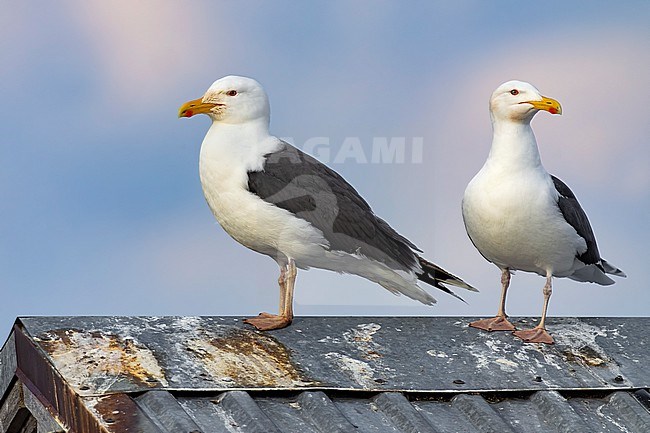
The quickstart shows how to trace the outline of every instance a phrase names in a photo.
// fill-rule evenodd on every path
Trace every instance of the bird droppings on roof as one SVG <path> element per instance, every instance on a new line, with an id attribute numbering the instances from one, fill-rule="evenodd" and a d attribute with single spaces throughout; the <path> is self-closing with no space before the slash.
<path id="1" fill-rule="evenodd" d="M 608 333 L 614 336 L 621 336 L 616 329 L 616 334 L 608 330 L 585 324 L 580 324 L 576 323 L 557 326 L 558 332 L 558 340 L 567 348 L 563 353 L 567 359 L 593 366 L 605 366 L 611 363 L 611 361 L 605 352 L 596 341 L 596 337 L 601 337 L 608 338 Z"/>
<path id="2" fill-rule="evenodd" d="M 225 385 L 231 383 L 236 383 L 242 387 L 271 387 L 275 386 L 288 387 L 308 386 L 318 384 L 307 379 L 297 366 L 293 364 L 288 349 L 267 334 L 255 333 L 249 330 L 239 329 L 233 329 L 224 336 L 210 339 L 194 338 L 185 343 L 186 350 L 195 354 L 197 359 L 215 383 Z"/>
<path id="3" fill-rule="evenodd" d="M 297 318 L 291 328 L 265 333 L 254 330 L 232 317 L 176 317 L 43 317 L 18 319 L 11 336 L 0 353 L 0 396 L 19 395 L 14 388 L 22 383 L 23 394 L 36 396 L 51 413 L 52 422 L 67 427 L 61 431 L 92 433 L 160 433 L 167 432 L 228 433 L 413 432 L 457 431 L 468 432 L 640 432 L 650 424 L 650 375 L 648 371 L 650 318 L 551 318 L 548 325 L 558 339 L 556 346 L 525 344 L 508 333 L 485 333 L 466 327 L 471 318 L 355 317 Z M 511 319 L 520 326 L 524 319 Z"/>
<path id="4" fill-rule="evenodd" d="M 330 352 L 325 354 L 325 357 L 334 361 L 340 368 L 344 372 L 357 384 L 363 387 L 373 387 L 381 383 L 385 383 L 390 379 L 393 369 L 385 366 L 382 360 L 382 347 L 373 340 L 374 335 L 382 328 L 381 325 L 374 323 L 362 323 L 342 333 L 342 341 L 355 348 L 354 357 L 338 352 Z M 340 343 L 341 339 L 330 339 L 330 341 Z"/>
<path id="5" fill-rule="evenodd" d="M 363 323 L 343 333 L 344 338 L 349 342 L 355 344 L 363 357 L 370 358 L 376 358 L 381 357 L 378 351 L 380 346 L 373 341 L 373 336 L 381 329 L 381 325 L 374 323 Z"/>
<path id="6" fill-rule="evenodd" d="M 63 374 L 69 369 L 79 377 L 69 377 L 70 383 L 79 385 L 83 380 L 89 388 L 80 392 L 91 396 L 97 389 L 103 392 L 144 391 L 154 388 L 227 390 L 247 387 L 265 389 L 298 389 L 335 386 L 344 388 L 381 390 L 394 389 L 424 390 L 449 388 L 454 390 L 521 389 L 538 376 L 543 378 L 544 386 L 571 388 L 620 386 L 643 375 L 640 354 L 649 350 L 629 336 L 645 332 L 628 322 L 612 323 L 610 319 L 552 319 L 548 326 L 558 337 L 558 344 L 552 346 L 523 344 L 508 333 L 483 333 L 467 327 L 466 320 L 443 318 L 381 318 L 371 320 L 358 318 L 299 318 L 292 328 L 266 333 L 254 330 L 231 318 L 152 318 L 42 318 L 21 320 L 42 350 L 64 356 L 76 366 L 60 367 Z M 108 360 L 119 360 L 108 367 L 97 361 L 83 362 L 88 353 L 96 353 Z M 61 345 L 75 349 L 65 355 Z"/>
<path id="7" fill-rule="evenodd" d="M 372 388 L 376 385 L 374 368 L 367 362 L 353 358 L 344 354 L 336 352 L 330 352 L 325 354 L 324 353 L 325 358 L 333 361 L 336 366 L 344 373 L 353 380 L 356 385 L 363 387 L 368 387 Z"/>
<path id="8" fill-rule="evenodd" d="M 433 357 L 442 358 L 449 358 L 449 356 L 444 352 L 439 352 L 433 349 L 431 350 L 426 351 L 427 354 Z"/>
<path id="9" fill-rule="evenodd" d="M 164 373 L 152 351 L 137 342 L 133 337 L 116 335 L 96 330 L 90 332 L 76 329 L 53 329 L 35 336 L 34 341 L 38 343 L 51 358 L 59 372 L 70 379 L 70 385 L 81 394 L 103 394 L 120 378 L 132 381 L 137 384 L 152 388 L 157 385 L 168 386 Z"/>

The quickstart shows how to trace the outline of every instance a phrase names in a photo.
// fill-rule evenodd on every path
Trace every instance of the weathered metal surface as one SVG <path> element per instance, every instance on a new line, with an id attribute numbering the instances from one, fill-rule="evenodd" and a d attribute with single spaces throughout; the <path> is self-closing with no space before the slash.
<path id="1" fill-rule="evenodd" d="M 610 397 L 608 413 L 601 411 L 602 416 L 605 416 L 611 419 L 617 418 L 623 421 L 627 425 L 631 427 L 631 431 L 643 432 L 645 430 L 650 430 L 650 418 L 648 408 L 643 407 L 638 400 L 633 397 L 631 393 L 623 392 L 616 392 Z"/>
<path id="2" fill-rule="evenodd" d="M 77 393 L 71 388 L 43 355 L 34 342 L 24 332 L 24 331 L 17 323 L 14 327 L 17 367 L 16 374 L 18 378 L 51 413 L 56 415 L 58 423 L 64 426 L 70 433 L 110 433 L 101 427 L 98 421 L 81 399 Z"/>
<path id="3" fill-rule="evenodd" d="M 150 419 L 155 420 L 156 424 L 160 425 L 164 431 L 168 432 L 189 433 L 202 433 L 200 429 L 192 419 L 183 409 L 173 395 L 166 391 L 149 391 L 134 399 L 137 404 Z"/>
<path id="4" fill-rule="evenodd" d="M 318 426 L 321 430 L 333 433 L 346 433 L 354 430 L 358 426 L 352 425 L 343 414 L 338 409 L 328 396 L 322 391 L 314 392 L 302 392 L 296 402 L 300 409 L 302 417 L 313 425 Z"/>
<path id="5" fill-rule="evenodd" d="M 23 400 L 22 389 L 20 384 L 14 384 L 8 391 L 5 397 L 2 401 L 3 404 L 0 407 L 0 432 L 7 432 L 11 428 L 15 429 L 17 424 L 22 424 L 29 414 L 25 408 Z"/>
<path id="6" fill-rule="evenodd" d="M 53 361 L 58 370 L 67 380 L 70 385 L 81 391 L 87 391 L 91 382 L 96 393 L 101 394 L 113 386 L 122 382 L 128 388 L 132 386 L 137 387 L 153 388 L 157 385 L 167 386 L 163 371 L 149 349 L 138 344 L 131 338 L 95 330 L 90 332 L 74 329 L 56 329 L 34 336 L 33 340 L 45 350 Z"/>
<path id="7" fill-rule="evenodd" d="M 555 391 L 539 392 L 532 396 L 531 400 L 536 407 L 550 423 L 556 431 L 565 431 L 568 433 L 594 433 L 590 428 L 567 402 L 565 398 Z"/>
<path id="8" fill-rule="evenodd" d="M 272 421 L 249 394 L 243 391 L 232 391 L 223 394 L 214 402 L 218 404 L 229 417 L 230 424 L 234 427 L 245 427 L 247 432 L 254 433 L 282 433 Z"/>
<path id="9" fill-rule="evenodd" d="M 33 432 L 38 433 L 65 433 L 65 430 L 53 419 L 51 414 L 46 409 L 22 383 L 15 380 L 4 398 L 0 400 L 0 432 L 5 433 Z"/>
<path id="10" fill-rule="evenodd" d="M 72 318 L 21 318 L 20 322 L 33 342 L 39 346 L 75 392 L 85 396 L 156 389 L 209 391 L 269 389 L 341 389 L 377 391 L 443 392 L 509 390 L 629 389 L 650 387 L 647 361 L 650 357 L 648 338 L 650 318 L 551 318 L 549 328 L 558 343 L 554 346 L 525 344 L 508 333 L 488 333 L 466 327 L 471 318 L 351 317 L 319 317 L 297 318 L 291 327 L 267 333 L 255 331 L 234 318 L 196 317 L 76 317 Z M 513 319 L 518 326 L 531 326 L 523 319 Z"/>
<path id="11" fill-rule="evenodd" d="M 399 425 L 401 430 L 411 433 L 438 433 L 438 431 L 432 427 L 420 413 L 408 400 L 402 393 L 389 392 L 379 394 L 372 399 L 378 410 L 382 412 L 394 425 Z"/>
<path id="12" fill-rule="evenodd" d="M 469 432 L 522 433 L 553 432 L 642 432 L 650 423 L 650 376 L 647 332 L 650 319 L 552 319 L 550 328 L 558 344 L 554 346 L 525 345 L 508 333 L 486 333 L 465 327 L 471 318 L 298 318 L 291 328 L 265 333 L 246 328 L 235 318 L 82 318 L 20 318 L 0 357 L 9 367 L 9 388 L 0 407 L 0 412 L 12 409 L 12 425 L 29 420 L 29 410 L 40 415 L 43 432 L 62 424 L 70 433 L 272 433 L 375 432 L 390 433 Z"/>
<path id="13" fill-rule="evenodd" d="M 634 395 L 637 400 L 649 411 L 650 411 L 650 393 L 649 391 L 644 389 L 640 389 L 635 392 Z"/>
<path id="14" fill-rule="evenodd" d="M 452 407 L 457 410 L 479 431 L 483 433 L 515 433 L 506 422 L 497 412 L 494 407 L 487 402 L 482 396 L 474 395 L 461 394 L 454 397 Z"/>
<path id="15" fill-rule="evenodd" d="M 54 416 L 36 397 L 24 384 L 20 384 L 21 387 L 22 385 L 23 399 L 25 407 L 30 412 L 37 422 L 38 429 L 38 433 L 44 432 L 51 433 L 62 433 L 66 431 L 61 424 L 56 420 Z"/>
<path id="16" fill-rule="evenodd" d="M 92 397 L 82 398 L 83 404 L 96 421 L 97 425 L 94 430 L 80 430 L 79 433 L 166 433 L 168 432 L 160 428 L 155 424 L 155 420 L 150 418 L 146 415 L 129 395 L 125 394 L 111 394 L 99 397 Z"/>
<path id="17" fill-rule="evenodd" d="M 0 401 L 2 401 L 4 395 L 9 389 L 14 377 L 17 366 L 16 359 L 14 334 L 12 332 L 0 351 Z"/>
<path id="18" fill-rule="evenodd" d="M 281 344 L 271 336 L 252 332 L 246 329 L 232 328 L 218 336 L 211 335 L 208 339 L 195 338 L 186 342 L 186 350 L 194 353 L 201 361 L 201 365 L 213 380 L 224 381 L 228 384 L 240 384 L 246 387 L 268 387 L 270 383 L 275 387 L 295 387 L 317 385 L 316 382 L 305 380 L 300 371 L 293 363 L 288 348 Z"/>
<path id="19" fill-rule="evenodd" d="M 246 431 L 238 430 L 237 422 L 218 405 L 214 403 L 215 399 L 210 397 L 204 398 L 193 396 L 185 396 L 176 398 L 183 408 L 199 426 L 202 433 L 230 433 L 234 432 L 251 433 L 251 430 Z"/>
<path id="20" fill-rule="evenodd" d="M 339 395 L 307 391 L 291 396 L 275 396 L 257 392 L 229 391 L 215 397 L 178 396 L 177 400 L 204 433 L 236 432 L 241 433 L 327 433 L 339 432 L 426 433 L 433 432 L 500 433 L 581 432 L 598 433 L 621 432 L 638 433 L 645 432 L 650 424 L 650 413 L 633 396 L 633 392 L 619 391 L 595 396 L 577 392 L 578 397 L 564 396 L 555 391 L 539 391 L 522 395 L 505 394 L 501 395 L 459 394 L 452 398 L 417 396 L 407 393 L 383 392 L 370 397 L 349 391 Z"/>

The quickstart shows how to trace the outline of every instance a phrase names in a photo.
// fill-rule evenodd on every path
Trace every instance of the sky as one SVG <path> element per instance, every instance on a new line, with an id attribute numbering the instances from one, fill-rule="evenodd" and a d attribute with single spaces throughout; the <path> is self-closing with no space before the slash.
<path id="1" fill-rule="evenodd" d="M 57 3 L 28 0 L 0 5 L 0 93 L 3 103 L 0 149 L 0 334 L 7 336 L 16 317 L 39 315 L 255 315 L 261 311 L 278 311 L 277 264 L 237 244 L 216 223 L 203 198 L 198 172 L 199 147 L 210 121 L 206 116 L 178 120 L 176 111 L 183 102 L 200 97 L 215 79 L 232 74 L 254 77 L 267 89 L 271 104 L 271 132 L 308 151 L 343 175 L 369 202 L 375 212 L 422 249 L 425 256 L 477 287 L 481 293 L 462 293 L 468 304 L 431 289 L 439 304 L 430 308 L 357 277 L 313 269 L 298 273 L 295 306 L 296 315 L 435 315 L 489 316 L 495 314 L 500 290 L 499 270 L 480 256 L 465 234 L 460 209 L 464 188 L 486 159 L 492 137 L 487 100 L 496 86 L 512 78 L 527 81 L 563 105 L 562 117 L 540 112 L 532 122 L 546 169 L 569 184 L 589 216 L 603 257 L 629 274 L 609 288 L 557 278 L 548 314 L 559 316 L 647 316 L 650 310 L 650 263 L 648 259 L 650 199 L 650 123 L 647 119 L 650 84 L 650 2 L 642 1 L 610 2 L 433 1 L 213 2 L 63 0 Z M 540 316 L 544 278 L 519 272 L 513 277 L 507 310 L 513 316 Z M 404 154 L 381 153 L 382 144 L 392 143 Z"/>

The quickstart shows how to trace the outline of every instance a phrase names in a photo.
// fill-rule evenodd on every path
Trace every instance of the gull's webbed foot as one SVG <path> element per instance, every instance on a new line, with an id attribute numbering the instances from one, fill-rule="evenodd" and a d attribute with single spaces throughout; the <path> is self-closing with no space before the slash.
<path id="1" fill-rule="evenodd" d="M 469 326 L 487 331 L 513 331 L 516 329 L 512 323 L 508 321 L 507 316 L 497 316 L 493 318 L 484 319 L 469 323 Z"/>
<path id="2" fill-rule="evenodd" d="M 289 317 L 262 312 L 258 316 L 251 318 L 244 319 L 244 323 L 249 324 L 253 326 L 257 329 L 263 331 L 278 329 L 284 328 L 290 325 L 293 320 Z"/>
<path id="3" fill-rule="evenodd" d="M 543 328 L 537 327 L 532 329 L 516 331 L 512 334 L 521 339 L 525 342 L 535 343 L 554 344 L 554 341 L 550 334 Z"/>

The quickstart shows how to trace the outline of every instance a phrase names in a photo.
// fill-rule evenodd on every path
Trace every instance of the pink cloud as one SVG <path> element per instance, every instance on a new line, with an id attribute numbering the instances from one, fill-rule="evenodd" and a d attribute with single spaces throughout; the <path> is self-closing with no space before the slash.
<path id="1" fill-rule="evenodd" d="M 102 76 L 99 81 L 106 87 L 102 90 L 107 99 L 115 101 L 115 107 L 128 102 L 129 110 L 146 109 L 168 98 L 169 89 L 177 88 L 186 75 L 192 76 L 202 68 L 215 62 L 222 50 L 224 41 L 219 35 L 228 31 L 227 22 L 222 22 L 219 16 L 214 16 L 211 21 L 200 7 L 187 7 L 182 3 L 147 0 L 135 2 L 124 1 L 112 2 L 76 2 L 69 9 L 70 14 L 83 31 L 93 49 L 96 72 Z M 215 33 L 205 32 L 206 27 L 215 29 Z M 202 58 L 197 53 L 205 53 Z"/>

